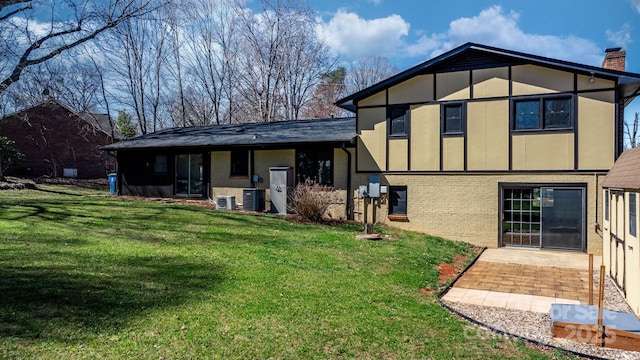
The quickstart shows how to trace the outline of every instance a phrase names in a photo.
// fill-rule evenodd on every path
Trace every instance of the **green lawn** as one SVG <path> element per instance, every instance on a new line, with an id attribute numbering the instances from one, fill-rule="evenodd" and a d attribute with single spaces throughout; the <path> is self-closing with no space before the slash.
<path id="1" fill-rule="evenodd" d="M 475 330 L 440 307 L 436 296 L 419 293 L 420 288 L 437 289 L 437 264 L 451 261 L 456 254 L 472 256 L 469 246 L 415 233 L 382 228 L 391 237 L 384 241 L 355 240 L 360 225 L 320 226 L 291 223 L 275 217 L 243 215 L 175 204 L 141 202 L 93 195 L 108 192 L 60 186 L 40 185 L 40 190 L 0 191 L 0 358 L 78 359 L 83 358 L 191 359 L 217 358 L 222 359 L 322 359 L 527 358 L 551 358 L 559 354 L 545 353 L 515 341 L 476 335 Z"/>

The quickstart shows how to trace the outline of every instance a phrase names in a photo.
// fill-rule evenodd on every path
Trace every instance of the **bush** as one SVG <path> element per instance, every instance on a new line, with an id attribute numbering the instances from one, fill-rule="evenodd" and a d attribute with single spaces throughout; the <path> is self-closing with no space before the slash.
<path id="1" fill-rule="evenodd" d="M 326 214 L 333 202 L 333 188 L 330 188 L 317 185 L 312 180 L 308 180 L 304 183 L 300 183 L 294 187 L 289 198 L 289 211 L 313 222 L 323 222 Z"/>

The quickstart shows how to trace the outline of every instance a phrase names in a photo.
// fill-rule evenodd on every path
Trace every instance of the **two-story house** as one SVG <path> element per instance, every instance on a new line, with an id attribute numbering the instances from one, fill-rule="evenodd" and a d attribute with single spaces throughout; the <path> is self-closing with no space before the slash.
<path id="1" fill-rule="evenodd" d="M 338 101 L 337 105 L 355 112 L 357 133 L 353 187 L 368 183 L 370 174 L 378 176 L 382 190 L 380 199 L 375 201 L 377 222 L 489 247 L 510 246 L 574 250 L 601 253 L 602 193 L 600 182 L 623 150 L 623 130 L 624 108 L 640 91 L 640 74 L 624 72 L 624 51 L 608 49 L 603 68 L 579 64 L 471 43 L 467 43 Z M 355 218 L 362 220 L 366 213 L 361 199 L 355 203 Z"/>
<path id="2" fill-rule="evenodd" d="M 271 184 L 270 167 L 289 167 L 296 182 L 309 177 L 340 192 L 345 209 L 334 212 L 359 221 L 378 222 L 489 247 L 511 246 L 573 250 L 601 254 L 602 194 L 601 181 L 623 150 L 624 107 L 640 93 L 640 74 L 624 72 L 624 50 L 608 49 L 603 68 L 585 65 L 476 44 L 468 43 L 340 100 L 336 104 L 354 112 L 357 118 L 316 120 L 169 129 L 102 148 L 117 153 L 120 193 L 130 195 L 215 197 L 222 195 L 242 196 L 243 188 L 263 188 L 269 203 Z M 359 189 L 372 179 L 379 181 L 380 197 L 373 200 L 359 197 Z"/>

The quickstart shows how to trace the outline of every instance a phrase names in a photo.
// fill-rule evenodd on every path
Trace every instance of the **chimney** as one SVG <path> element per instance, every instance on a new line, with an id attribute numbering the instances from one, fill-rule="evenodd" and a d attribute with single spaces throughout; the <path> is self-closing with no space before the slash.
<path id="1" fill-rule="evenodd" d="M 625 71 L 625 64 L 626 52 L 619 47 L 615 48 L 609 48 L 605 50 L 605 57 L 602 64 L 603 68 L 612 70 L 621 71 Z"/>

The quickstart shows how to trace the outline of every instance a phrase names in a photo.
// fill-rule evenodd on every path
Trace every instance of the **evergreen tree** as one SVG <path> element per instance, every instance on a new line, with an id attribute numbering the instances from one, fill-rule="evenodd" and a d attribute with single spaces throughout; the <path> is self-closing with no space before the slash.
<path id="1" fill-rule="evenodd" d="M 116 120 L 116 124 L 118 128 L 124 139 L 131 139 L 137 135 L 135 127 L 133 123 L 131 115 L 124 111 L 119 111 L 118 116 Z"/>

